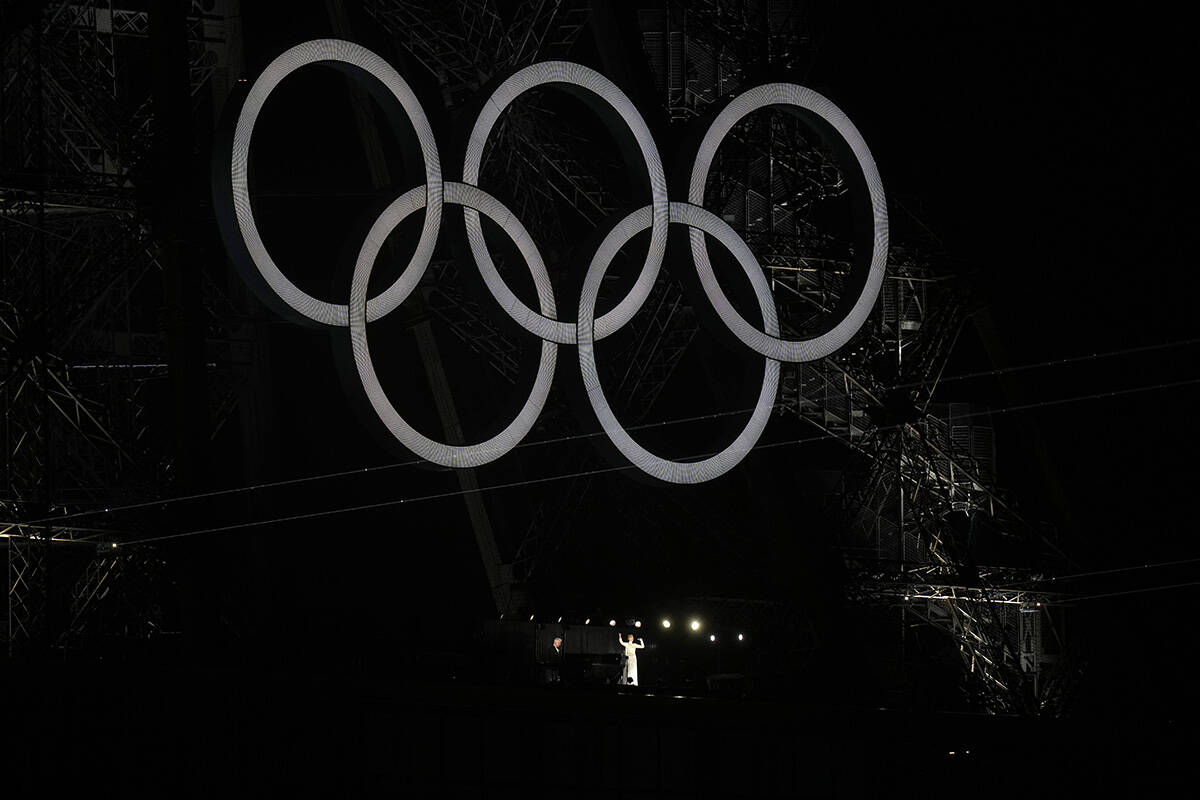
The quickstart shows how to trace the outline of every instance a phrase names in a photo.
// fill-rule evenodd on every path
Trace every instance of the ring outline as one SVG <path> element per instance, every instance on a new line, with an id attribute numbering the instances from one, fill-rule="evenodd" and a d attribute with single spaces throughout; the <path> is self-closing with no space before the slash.
<path id="1" fill-rule="evenodd" d="M 643 267 L 630 291 L 614 308 L 596 320 L 596 339 L 604 339 L 627 324 L 648 298 L 661 268 L 667 241 L 669 202 L 665 174 L 657 147 L 643 118 L 626 94 L 600 73 L 573 62 L 547 61 L 527 66 L 505 79 L 488 98 L 473 127 L 464 157 L 463 183 L 477 184 L 486 142 L 502 112 L 522 93 L 543 85 L 561 84 L 590 93 L 618 115 L 632 134 L 643 157 L 650 185 L 653 214 L 650 244 Z M 502 279 L 488 253 L 477 213 L 464 209 L 468 239 L 475 262 L 494 298 L 519 325 L 539 338 L 563 344 L 574 344 L 577 340 L 577 325 L 539 315 L 517 298 Z"/>
<path id="2" fill-rule="evenodd" d="M 535 423 L 549 395 L 556 364 L 557 344 L 543 339 L 537 375 L 527 400 L 512 421 L 501 431 L 486 441 L 470 445 L 454 445 L 438 442 L 418 432 L 395 410 L 380 383 L 371 358 L 366 333 L 366 294 L 375 261 L 387 235 L 406 218 L 423 206 L 421 187 L 415 187 L 390 204 L 376 219 L 359 252 L 351 283 L 348 317 L 353 358 L 367 398 L 380 420 L 398 442 L 420 457 L 445 467 L 460 468 L 478 467 L 500 458 L 519 444 Z M 513 217 L 511 221 L 517 226 L 519 235 L 513 236 L 533 273 L 542 312 L 554 314 L 555 305 L 547 273 L 540 254 L 520 222 Z M 488 216 L 508 212 L 501 202 L 478 187 L 456 182 L 445 182 L 444 202 L 472 208 Z"/>
<path id="3" fill-rule="evenodd" d="M 595 361 L 593 327 L 594 307 L 605 272 L 619 249 L 634 235 L 650 225 L 648 205 L 626 216 L 602 241 L 591 262 L 581 290 L 578 321 L 578 351 L 585 392 L 608 438 L 633 465 L 651 476 L 670 483 L 695 484 L 706 482 L 720 476 L 734 467 L 753 449 L 768 422 L 778 391 L 780 364 L 778 360 L 765 358 L 763 384 L 750 419 L 734 442 L 712 456 L 693 462 L 677 462 L 654 455 L 635 441 L 616 418 L 603 391 Z M 670 202 L 670 221 L 712 235 L 724 244 L 742 243 L 739 250 L 731 248 L 751 283 L 764 318 L 764 329 L 778 333 L 778 324 L 773 295 L 759 264 L 741 238 L 729 225 L 706 209 L 686 203 Z"/>
<path id="4" fill-rule="evenodd" d="M 248 177 L 249 148 L 257 118 L 270 94 L 288 75 L 304 66 L 321 63 L 354 67 L 359 71 L 347 73 L 359 79 L 364 73 L 382 84 L 401 105 L 416 133 L 425 164 L 426 216 L 416 250 L 401 276 L 390 287 L 367 303 L 368 321 L 377 320 L 397 307 L 422 277 L 432 257 L 441 222 L 443 187 L 436 140 L 427 118 L 414 92 L 394 68 L 378 55 L 360 45 L 337 39 L 318 39 L 296 45 L 272 60 L 255 81 L 243 102 L 233 135 L 230 170 L 231 190 L 237 224 L 249 257 L 261 277 L 284 304 L 303 317 L 319 324 L 340 327 L 348 326 L 348 306 L 320 300 L 303 291 L 284 275 L 268 252 L 257 228 L 249 196 Z"/>
<path id="5" fill-rule="evenodd" d="M 698 149 L 688 190 L 688 202 L 698 207 L 703 205 L 706 180 L 717 149 L 734 124 L 752 112 L 773 105 L 791 106 L 813 114 L 831 126 L 851 149 L 863 174 L 870 196 L 874 230 L 869 270 L 860 295 L 847 313 L 831 330 L 810 339 L 787 340 L 758 331 L 734 309 L 715 278 L 702 232 L 694 227 L 688 232 L 694 260 L 703 290 L 724 324 L 749 348 L 769 358 L 793 363 L 817 360 L 838 350 L 861 329 L 877 299 L 885 273 L 888 247 L 888 221 L 886 200 L 877 167 L 864 139 L 845 113 L 823 95 L 805 87 L 788 83 L 770 83 L 753 87 L 734 98 L 713 120 Z"/>

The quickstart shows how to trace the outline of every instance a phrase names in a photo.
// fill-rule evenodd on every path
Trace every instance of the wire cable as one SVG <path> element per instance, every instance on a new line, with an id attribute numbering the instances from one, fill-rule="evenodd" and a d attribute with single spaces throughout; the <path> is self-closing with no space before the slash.
<path id="1" fill-rule="evenodd" d="M 50 525 L 62 521 L 103 514 L 166 506 L 177 503 L 245 493 L 266 489 L 280 488 L 318 481 L 379 472 L 406 467 L 429 465 L 428 461 L 418 458 L 374 467 L 365 467 L 282 480 L 241 487 L 231 487 L 175 497 L 79 511 L 61 515 L 8 524 L 27 526 Z M 754 408 L 744 408 L 629 426 L 628 430 L 637 431 L 680 424 L 717 419 L 730 416 L 751 413 Z M 562 443 L 606 435 L 601 431 L 569 435 L 520 443 L 513 450 Z"/>
<path id="2" fill-rule="evenodd" d="M 22 526 L 50 525 L 84 517 L 170 505 L 177 503 L 235 495 L 320 481 L 426 464 L 421 458 L 373 467 L 367 467 L 238 487 L 232 487 L 181 496 L 87 510 L 15 523 Z M 1089 395 L 1023 404 L 962 414 L 958 418 L 995 415 L 1088 400 L 1106 398 L 1200 383 L 1200 378 L 1098 393 Z M 1200 342 L 1200 338 L 1116 351 L 1009 368 L 1009 371 L 1109 356 L 1185 345 Z M 631 426 L 629 431 L 636 431 L 721 418 L 751 412 L 751 408 L 705 414 Z M 515 449 L 562 443 L 604 435 L 603 430 L 520 443 Z M 1004 370 L 994 370 L 986 372 L 970 373 L 954 379 L 999 373 Z M 878 426 L 875 431 L 884 431 L 901 426 Z M 838 437 L 822 435 L 822 439 Z"/>
<path id="3" fill-rule="evenodd" d="M 1088 577 L 1121 573 L 1134 571 L 1192 564 L 1200 562 L 1200 557 L 1172 561 L 1130 566 L 1085 572 L 1024 581 L 997 588 L 1016 589 L 1032 584 L 1045 584 L 1060 581 L 1065 581 Z"/>
<path id="4" fill-rule="evenodd" d="M 1105 598 L 1160 591 L 1195 586 L 1200 586 L 1200 581 L 1192 581 L 1190 582 L 1178 583 L 1174 584 L 1148 587 L 1143 588 L 1098 594 L 1074 598 L 1072 602 L 1081 602 L 1085 601 Z"/>
<path id="5" fill-rule="evenodd" d="M 1072 364 L 1107 358 L 1200 344 L 1200 337 L 1162 343 L 1050 360 L 1046 361 L 973 372 L 952 376 L 944 377 L 937 381 L 939 385 L 973 378 L 1004 375 L 1027 370 Z M 888 386 L 888 390 L 922 387 L 926 382 L 911 382 Z"/>
<path id="6" fill-rule="evenodd" d="M 633 464 L 561 474 L 466 489 L 461 489 L 327 510 L 227 525 L 131 540 L 123 544 L 133 545 L 274 524 L 409 504 L 530 485 L 542 484 L 559 480 L 605 474 L 636 469 Z M 1200 384 L 1200 379 L 1184 381 L 1107 392 L 992 410 L 987 413 L 1000 413 L 1130 394 L 1185 385 Z M 757 451 L 840 438 L 837 434 L 826 433 L 808 437 L 756 445 L 750 451 Z M 708 457 L 714 453 L 705 453 L 688 457 L 695 459 Z M 80 537 L 85 540 L 92 537 Z"/>

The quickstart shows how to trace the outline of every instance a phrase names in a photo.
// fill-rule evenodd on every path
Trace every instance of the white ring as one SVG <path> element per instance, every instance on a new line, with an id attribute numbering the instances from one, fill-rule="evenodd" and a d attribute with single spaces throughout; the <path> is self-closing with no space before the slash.
<path id="1" fill-rule="evenodd" d="M 712 480 L 736 466 L 750 451 L 761 436 L 774 406 L 778 385 L 780 366 L 778 360 L 766 359 L 762 387 L 750 419 L 735 441 L 717 454 L 696 462 L 675 462 L 652 454 L 633 439 L 616 418 L 604 394 L 597 370 L 594 350 L 593 321 L 596 301 L 604 275 L 615 254 L 634 235 L 650 225 L 651 209 L 647 206 L 629 215 L 617 225 L 601 243 L 589 267 L 581 293 L 578 320 L 578 345 L 580 366 L 586 393 L 607 436 L 624 456 L 636 467 L 655 478 L 672 483 L 693 484 Z M 768 332 L 779 333 L 773 295 L 760 267 L 740 238 L 723 220 L 702 208 L 683 203 L 671 202 L 669 208 L 671 222 L 698 228 L 724 243 L 741 242 L 742 247 L 733 251 L 753 287 Z"/>
<path id="2" fill-rule="evenodd" d="M 258 231 L 251 205 L 248 186 L 248 162 L 250 143 L 257 118 L 270 94 L 284 78 L 303 66 L 323 62 L 342 63 L 356 67 L 377 80 L 399 101 L 414 128 L 425 162 L 425 221 L 416 250 L 404 272 L 391 287 L 367 303 L 367 319 L 373 322 L 393 310 L 408 293 L 403 286 L 417 283 L 431 260 L 440 226 L 443 187 L 436 141 L 423 109 L 408 84 L 385 60 L 360 45 L 336 39 L 318 39 L 291 48 L 272 61 L 253 84 L 242 106 L 233 138 L 230 176 L 233 202 L 240 231 L 251 260 L 264 280 L 286 305 L 304 317 L 320 324 L 343 327 L 348 324 L 347 306 L 319 300 L 304 292 L 282 273 L 270 255 Z"/>
<path id="3" fill-rule="evenodd" d="M 450 445 L 435 441 L 416 431 L 393 407 L 377 377 L 370 354 L 366 334 L 366 294 L 373 266 L 383 242 L 391 231 L 409 215 L 422 207 L 424 192 L 421 186 L 407 192 L 387 207 L 375 221 L 359 253 L 353 274 L 349 305 L 349 324 L 352 350 L 357 370 L 369 401 L 382 422 L 401 444 L 420 457 L 445 467 L 470 468 L 489 463 L 506 454 L 522 440 L 537 420 L 549 394 L 556 362 L 557 344 L 543 340 L 538 372 L 528 398 L 513 420 L 499 433 L 490 439 L 474 445 Z M 511 218 L 511 224 L 516 226 L 518 244 L 534 277 L 542 313 L 554 315 L 555 306 L 544 264 L 536 247 L 518 220 Z M 493 218 L 506 212 L 500 202 L 477 187 L 448 181 L 445 185 L 445 202 L 471 207 Z M 412 286 L 397 300 L 402 303 Z M 508 232 L 508 222 L 502 226 Z"/>
<path id="4" fill-rule="evenodd" d="M 617 113 L 632 133 L 645 162 L 649 179 L 653 215 L 650 246 L 641 273 L 625 298 L 595 322 L 595 338 L 603 339 L 626 324 L 649 296 L 661 267 L 667 241 L 668 203 L 666 180 L 657 148 L 644 119 L 626 95 L 608 79 L 591 69 L 571 62 L 551 61 L 533 64 L 518 71 L 504 81 L 488 99 L 473 128 L 464 158 L 463 181 L 468 184 L 477 184 L 486 142 L 500 115 L 517 96 L 537 86 L 558 83 L 585 90 L 600 99 Z M 464 213 L 471 250 L 486 284 L 493 295 L 518 324 L 540 338 L 562 344 L 575 344 L 575 325 L 537 314 L 518 299 L 500 276 L 487 250 L 478 215 L 467 208 Z"/>
<path id="5" fill-rule="evenodd" d="M 718 147 L 733 125 L 753 111 L 772 105 L 788 105 L 811 112 L 831 125 L 850 147 L 861 169 L 869 191 L 873 218 L 873 243 L 869 271 L 862 291 L 852 308 L 831 330 L 811 339 L 786 340 L 761 332 L 744 319 L 731 305 L 713 274 L 702 232 L 693 228 L 688 234 L 702 287 L 723 322 L 747 346 L 766 357 L 788 362 L 812 361 L 827 356 L 846 344 L 865 322 L 877 298 L 885 272 L 888 244 L 888 216 L 882 182 L 873 158 L 862 136 L 846 115 L 824 96 L 804 87 L 787 83 L 772 83 L 758 86 L 736 97 L 714 120 L 699 147 L 690 182 L 688 201 L 702 207 L 708 172 Z"/>

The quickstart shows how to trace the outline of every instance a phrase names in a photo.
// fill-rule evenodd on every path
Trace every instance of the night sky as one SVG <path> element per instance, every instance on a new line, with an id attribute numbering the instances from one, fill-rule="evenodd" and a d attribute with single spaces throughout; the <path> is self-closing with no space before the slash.
<path id="1" fill-rule="evenodd" d="M 844 108 L 870 143 L 892 200 L 915 214 L 940 239 L 948 266 L 967 275 L 978 310 L 947 368 L 948 376 L 1196 338 L 1197 276 L 1184 247 L 1195 215 L 1197 109 L 1185 27 L 1164 18 L 1080 16 L 1033 7 L 946 4 L 860 13 L 812 11 L 817 47 L 806 82 Z M 819 445 L 751 456 L 744 466 L 704 490 L 649 486 L 620 474 L 595 479 L 591 509 L 556 556 L 541 597 L 565 611 L 648 613 L 689 595 L 766 593 L 813 603 L 830 580 L 813 474 L 850 463 L 838 448 Z M 488 591 L 462 503 L 450 497 L 171 544 L 186 559 L 213 559 L 228 578 L 211 588 L 251 638 L 314 658 L 314 637 L 330 650 L 361 640 L 393 641 L 411 632 L 452 638 L 488 610 Z M 1067 403 L 997 416 L 998 479 L 1029 517 L 1052 524 L 1075 573 L 1200 557 L 1193 542 L 1197 385 Z M 335 269 L 350 232 L 388 192 L 371 191 L 342 79 L 331 71 L 313 70 L 283 86 L 264 113 L 253 154 L 264 238 L 301 287 L 326 298 L 345 292 L 349 277 Z M 356 418 L 335 365 L 342 342 L 323 331 L 296 327 L 263 310 L 260 331 L 271 351 L 258 387 L 261 419 L 233 427 L 214 450 L 213 485 L 221 488 L 408 462 Z M 1166 712 L 1197 695 L 1184 674 L 1185 625 L 1197 609 L 1197 586 L 1082 602 L 1070 619 L 1088 668 L 1081 704 L 1111 696 L 1121 708 Z M 1197 378 L 1195 344 L 948 384 L 936 399 L 1012 407 Z M 272 490 L 211 505 L 201 512 L 218 521 L 278 516 L 454 492 L 458 482 L 443 470 L 403 467 Z M 651 420 L 738 408 L 762 367 L 701 334 Z M 451 337 L 438 338 L 468 438 L 483 434 L 527 388 L 536 346 L 524 340 L 527 383 L 510 388 Z M 415 345 L 399 319 L 371 329 L 381 373 L 423 431 L 439 432 Z M 246 15 L 247 75 L 292 43 L 331 33 L 320 4 L 299 4 L 291 20 Z M 527 480 L 610 463 L 576 442 L 531 449 L 478 472 L 482 486 Z M 562 481 L 491 492 L 487 503 L 504 550 L 511 552 L 542 493 L 563 490 Z M 447 119 L 429 76 L 381 40 L 359 39 L 394 62 L 421 95 L 449 166 L 463 120 Z M 1062 585 L 1077 596 L 1194 581 L 1195 565 L 1094 576 Z M 679 456 L 732 434 L 711 424 L 646 439 Z M 556 386 L 566 395 L 577 377 L 574 350 L 562 350 Z M 763 441 L 779 441 L 809 432 L 797 422 L 775 419 Z M 389 156 L 410 187 L 400 142 L 387 139 Z M 657 136 L 674 137 L 653 109 L 642 108 Z M 454 212 L 443 226 L 443 248 L 460 228 Z M 649 506 L 670 522 L 649 525 L 640 509 Z M 588 432 L 591 418 L 575 405 L 579 433 Z M 582 44 L 579 61 L 596 57 L 594 45 Z M 562 308 L 576 297 L 556 284 Z"/>

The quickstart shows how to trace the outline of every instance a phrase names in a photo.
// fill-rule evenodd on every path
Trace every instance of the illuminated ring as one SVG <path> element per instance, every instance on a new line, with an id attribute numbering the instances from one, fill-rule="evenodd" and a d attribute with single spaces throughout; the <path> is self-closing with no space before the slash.
<path id="1" fill-rule="evenodd" d="M 870 196 L 874 228 L 874 236 L 869 271 L 861 294 L 843 319 L 832 329 L 817 337 L 803 340 L 785 340 L 756 329 L 733 308 L 716 279 L 709 260 L 703 233 L 694 229 L 689 231 L 693 256 L 703 289 L 719 315 L 738 338 L 753 350 L 769 358 L 790 362 L 812 361 L 829 355 L 845 344 L 864 324 L 877 298 L 885 272 L 888 243 L 888 218 L 883 186 L 873 158 L 862 136 L 846 115 L 825 97 L 805 87 L 786 83 L 770 83 L 753 88 L 735 98 L 715 119 L 701 143 L 691 177 L 688 199 L 695 207 L 703 204 L 705 186 L 711 163 L 721 142 L 735 123 L 753 111 L 772 105 L 793 106 L 812 113 L 831 125 L 850 147 L 862 171 Z"/>
<path id="2" fill-rule="evenodd" d="M 272 61 L 253 84 L 241 109 L 233 138 L 231 166 L 232 195 L 237 221 L 249 255 L 261 276 L 284 303 L 302 316 L 321 324 L 343 327 L 349 323 L 347 306 L 322 301 L 304 292 L 285 276 L 269 254 L 256 226 L 248 189 L 248 156 L 254 125 L 269 95 L 285 77 L 301 67 L 316 63 L 346 64 L 358 69 L 347 73 L 362 81 L 366 75 L 379 81 L 400 104 L 414 128 L 425 163 L 426 185 L 419 190 L 426 195 L 421 204 L 426 208 L 423 230 L 415 252 L 406 269 L 393 285 L 366 303 L 368 321 L 377 320 L 398 306 L 420 279 L 431 259 L 440 227 L 443 187 L 436 141 L 426 116 L 411 88 L 390 65 L 376 54 L 356 44 L 336 39 L 321 39 L 307 42 L 291 48 Z"/>
<path id="3" fill-rule="evenodd" d="M 380 384 L 371 359 L 366 336 L 367 308 L 366 293 L 374 263 L 387 235 L 406 218 L 425 205 L 425 192 L 421 186 L 407 192 L 388 206 L 375 221 L 358 255 L 352 279 L 348 318 L 354 360 L 369 401 L 383 423 L 401 444 L 422 458 L 446 467 L 463 468 L 479 467 L 502 456 L 518 444 L 533 426 L 549 395 L 556 362 L 557 344 L 543 340 L 537 375 L 526 403 L 503 431 L 486 441 L 472 445 L 448 445 L 429 439 L 412 428 L 393 407 Z M 513 218 L 502 226 L 513 238 L 533 275 L 542 314 L 555 315 L 555 305 L 546 268 L 536 247 L 519 221 Z M 476 210 L 497 221 L 513 216 L 501 202 L 477 187 L 455 182 L 446 182 L 444 201 Z M 401 303 L 412 290 L 410 286 L 395 302 Z"/>
<path id="4" fill-rule="evenodd" d="M 620 424 L 607 401 L 597 371 L 594 349 L 593 321 L 596 302 L 602 280 L 614 256 L 633 236 L 651 225 L 651 208 L 647 206 L 627 216 L 604 239 L 592 260 L 582 287 L 578 317 L 578 344 L 580 367 L 587 396 L 607 436 L 629 461 L 644 472 L 663 481 L 684 484 L 701 483 L 720 476 L 735 466 L 748 454 L 760 437 L 773 410 L 778 386 L 780 366 L 778 360 L 766 359 L 762 388 L 749 421 L 734 442 L 717 454 L 697 462 L 675 462 L 654 455 L 638 444 Z M 723 220 L 701 207 L 672 201 L 669 205 L 670 222 L 682 224 L 711 235 L 731 250 L 751 282 L 768 332 L 776 335 L 779 331 L 773 295 L 761 268 L 740 236 Z"/>
<path id="5" fill-rule="evenodd" d="M 517 96 L 537 86 L 556 83 L 585 90 L 597 97 L 617 113 L 633 135 L 644 159 L 650 183 L 652 216 L 650 245 L 644 266 L 634 285 L 624 299 L 595 322 L 595 339 L 603 339 L 625 325 L 648 298 L 660 270 L 667 241 L 668 203 L 666 180 L 656 145 L 644 120 L 628 97 L 608 79 L 591 69 L 571 62 L 552 61 L 538 63 L 522 69 L 505 80 L 488 99 L 472 131 L 464 158 L 463 182 L 477 184 L 486 142 L 500 115 Z M 488 288 L 501 306 L 520 326 L 542 339 L 562 344 L 573 344 L 576 340 L 576 326 L 533 311 L 515 296 L 500 276 L 487 250 L 478 214 L 464 210 L 468 237 L 472 253 Z"/>

